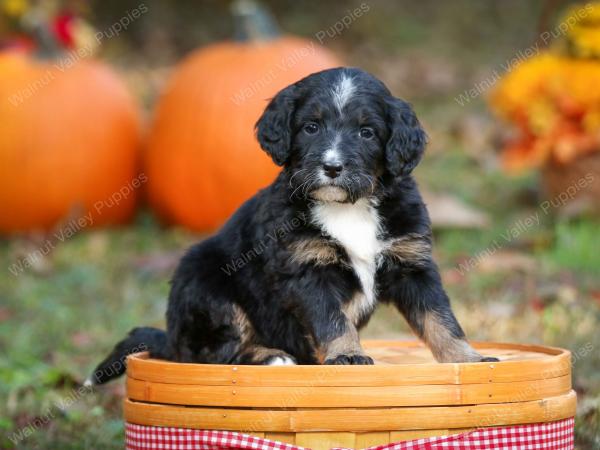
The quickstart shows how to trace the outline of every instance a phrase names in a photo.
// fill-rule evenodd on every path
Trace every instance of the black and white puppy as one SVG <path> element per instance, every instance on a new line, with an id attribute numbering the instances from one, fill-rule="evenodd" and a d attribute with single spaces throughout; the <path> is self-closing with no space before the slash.
<path id="1" fill-rule="evenodd" d="M 428 214 L 411 173 L 423 155 L 427 137 L 409 104 L 392 96 L 383 83 L 364 71 L 352 68 L 338 68 L 312 74 L 279 92 L 269 104 L 255 127 L 260 145 L 282 169 L 275 182 L 244 203 L 216 235 L 192 247 L 182 259 L 172 281 L 167 314 L 167 332 L 151 328 L 135 328 L 98 367 L 91 382 L 102 383 L 123 373 L 122 359 L 134 349 L 147 348 L 154 357 L 189 363 L 256 364 L 373 364 L 361 347 L 357 331 L 366 324 L 379 302 L 394 304 L 439 362 L 471 362 L 497 360 L 483 357 L 470 346 L 452 311 L 431 253 L 432 237 Z"/>

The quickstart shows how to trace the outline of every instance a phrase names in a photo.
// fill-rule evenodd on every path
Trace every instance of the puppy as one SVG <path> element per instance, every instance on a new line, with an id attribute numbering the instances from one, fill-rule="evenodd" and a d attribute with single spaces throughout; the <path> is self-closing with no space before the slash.
<path id="1" fill-rule="evenodd" d="M 423 155 L 427 137 L 409 104 L 393 96 L 381 81 L 360 69 L 338 68 L 312 74 L 277 93 L 255 126 L 260 147 L 283 169 L 272 184 L 244 203 L 216 235 L 192 247 L 182 259 L 174 275 L 168 303 L 166 332 L 151 328 L 135 328 L 97 368 L 90 382 L 101 384 L 124 372 L 123 359 L 134 350 L 148 349 L 153 357 L 188 363 L 253 364 L 281 365 L 300 364 L 373 364 L 361 347 L 358 332 L 368 321 L 379 302 L 394 304 L 439 362 L 497 361 L 480 355 L 468 343 L 452 311 L 431 252 L 432 240 L 429 216 L 411 173 Z"/>

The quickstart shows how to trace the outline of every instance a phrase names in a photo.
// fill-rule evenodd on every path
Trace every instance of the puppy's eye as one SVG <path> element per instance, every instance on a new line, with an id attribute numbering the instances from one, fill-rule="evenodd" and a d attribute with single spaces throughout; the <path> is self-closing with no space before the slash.
<path id="1" fill-rule="evenodd" d="M 304 125 L 303 129 L 307 134 L 312 135 L 316 134 L 319 130 L 319 126 L 317 123 L 313 122 L 309 122 Z"/>
<path id="2" fill-rule="evenodd" d="M 359 134 L 360 137 L 367 140 L 371 139 L 374 137 L 374 133 L 372 129 L 367 127 L 364 127 L 360 129 Z"/>

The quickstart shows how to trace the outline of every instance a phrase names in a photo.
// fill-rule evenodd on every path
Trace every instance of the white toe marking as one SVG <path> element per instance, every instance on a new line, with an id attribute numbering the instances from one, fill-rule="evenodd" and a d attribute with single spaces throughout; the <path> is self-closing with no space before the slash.
<path id="1" fill-rule="evenodd" d="M 296 365 L 296 364 L 291 358 L 286 356 L 284 357 L 279 357 L 279 356 L 274 358 L 267 364 L 270 366 L 287 366 Z"/>
<path id="2" fill-rule="evenodd" d="M 87 388 L 94 386 L 95 384 L 91 378 L 89 378 L 84 381 L 83 386 Z"/>
<path id="3" fill-rule="evenodd" d="M 332 93 L 333 101 L 337 109 L 341 114 L 343 108 L 348 101 L 354 93 L 355 87 L 353 83 L 351 78 L 343 74 L 338 84 L 332 89 Z"/>

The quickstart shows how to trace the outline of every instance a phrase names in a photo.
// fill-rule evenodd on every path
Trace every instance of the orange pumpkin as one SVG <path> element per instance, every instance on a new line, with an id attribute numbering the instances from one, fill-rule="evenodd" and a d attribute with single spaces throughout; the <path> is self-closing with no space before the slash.
<path id="1" fill-rule="evenodd" d="M 82 227 L 118 223 L 129 219 L 134 210 L 138 168 L 138 152 L 140 140 L 139 115 L 133 100 L 120 80 L 110 69 L 97 61 L 72 58 L 44 61 L 34 59 L 24 52 L 7 51 L 0 53 L 0 203 L 2 210 L 0 217 L 0 232 L 9 233 L 40 229 L 48 230 L 69 219 L 77 219 Z"/>
<path id="2" fill-rule="evenodd" d="M 211 230 L 222 224 L 241 203 L 272 181 L 279 170 L 267 155 L 262 152 L 254 136 L 254 125 L 270 98 L 280 89 L 311 73 L 340 65 L 339 61 L 330 53 L 313 42 L 294 37 L 263 37 L 214 44 L 193 53 L 177 67 L 159 102 L 144 158 L 148 180 L 147 191 L 150 203 L 167 222 L 180 224 L 197 231 Z"/>

